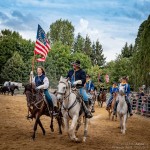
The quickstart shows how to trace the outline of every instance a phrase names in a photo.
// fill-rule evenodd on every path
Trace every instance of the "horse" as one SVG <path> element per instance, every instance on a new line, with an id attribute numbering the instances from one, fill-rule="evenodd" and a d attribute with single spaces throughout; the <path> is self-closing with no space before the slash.
<path id="1" fill-rule="evenodd" d="M 116 101 L 117 93 L 115 93 L 117 92 L 113 93 L 113 99 L 111 104 L 108 108 L 107 110 L 109 114 L 109 120 L 111 117 L 111 115 L 114 109 L 114 108 Z M 112 120 L 114 120 L 114 117 L 115 116 L 112 116 Z M 116 114 L 115 117 L 116 117 L 115 120 L 117 120 L 117 116 Z"/>
<path id="2" fill-rule="evenodd" d="M 40 117 L 43 115 L 50 116 L 51 118 L 51 125 L 50 123 L 51 132 L 54 132 L 53 123 L 53 109 L 50 107 L 49 106 L 43 94 L 43 90 L 37 90 L 35 89 L 35 85 L 31 84 L 28 84 L 23 87 L 25 87 L 24 94 L 26 95 L 28 111 L 28 117 L 30 112 L 33 117 L 34 119 L 35 117 L 34 131 L 32 135 L 32 137 L 33 141 L 35 138 L 35 134 L 37 129 L 37 125 L 39 125 L 41 128 L 44 136 L 45 134 L 45 130 L 41 122 Z M 57 121 L 59 128 L 59 134 L 62 134 L 61 126 L 63 127 L 62 117 L 61 116 L 59 112 L 59 115 L 55 117 Z M 53 99 L 57 100 L 57 98 L 53 93 L 52 95 L 54 96 L 51 96 L 53 101 L 54 101 Z"/>
<path id="3" fill-rule="evenodd" d="M 117 100 L 119 100 L 119 102 L 117 106 L 117 111 L 120 121 L 120 126 L 122 135 L 123 134 L 125 134 L 126 128 L 127 115 L 128 111 L 128 107 L 126 102 L 125 99 L 124 90 L 125 92 L 124 86 L 121 86 L 120 84 L 119 89 L 119 93 L 117 97 Z"/>
<path id="4" fill-rule="evenodd" d="M 106 102 L 106 94 L 105 90 L 103 90 L 98 94 L 97 99 L 98 105 L 101 107 L 103 107 L 103 103 Z"/>
<path id="5" fill-rule="evenodd" d="M 61 110 L 63 117 L 65 128 L 66 132 L 67 131 L 69 138 L 73 141 L 79 142 L 79 140 L 76 136 L 76 134 L 81 124 L 81 119 L 84 115 L 85 116 L 83 109 L 82 109 L 84 104 L 81 99 L 81 97 L 80 97 L 77 89 L 75 87 L 75 90 L 71 88 L 71 84 L 69 80 L 62 77 L 61 77 L 58 85 L 57 96 L 58 100 L 62 101 L 62 105 Z M 86 140 L 88 127 L 88 123 L 89 119 L 85 117 L 84 117 L 85 121 L 84 128 L 84 133 L 83 142 L 87 141 Z M 70 127 L 69 125 L 69 120 L 72 120 Z"/>
<path id="6" fill-rule="evenodd" d="M 10 91 L 12 96 L 14 95 L 14 91 L 16 88 L 19 92 L 19 87 L 15 85 L 11 85 L 9 86 L 2 86 L 1 89 L 1 93 L 4 94 L 7 92 L 8 92 L 8 95 Z"/>

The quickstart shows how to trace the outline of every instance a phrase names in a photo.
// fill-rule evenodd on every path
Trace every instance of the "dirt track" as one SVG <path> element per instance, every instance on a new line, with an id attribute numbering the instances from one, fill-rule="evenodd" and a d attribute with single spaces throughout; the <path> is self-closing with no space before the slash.
<path id="1" fill-rule="evenodd" d="M 29 150 L 41 150 L 45 149 L 50 150 L 72 150 L 76 150 L 80 149 L 81 150 L 100 149 L 104 150 L 109 149 L 119 149 L 132 150 L 130 149 L 137 150 L 142 150 L 150 149 L 150 119 L 135 115 L 131 118 L 128 119 L 127 126 L 127 130 L 126 135 L 121 135 L 119 127 L 118 129 L 119 123 L 118 121 L 114 122 L 108 120 L 108 116 L 107 111 L 103 108 L 99 108 L 96 104 L 96 112 L 90 122 L 87 141 L 86 143 L 77 143 L 71 142 L 68 138 L 67 134 L 63 130 L 63 135 L 59 135 L 57 127 L 55 124 L 55 130 L 52 134 L 50 131 L 49 126 L 50 119 L 47 117 L 42 117 L 42 122 L 44 126 L 47 134 L 43 136 L 40 128 L 38 128 L 35 141 L 32 141 L 31 138 L 32 130 L 34 121 L 29 122 L 25 117 L 27 114 L 26 101 L 24 96 L 6 96 L 0 95 L 0 149 L 6 149 Z M 78 135 L 81 139 L 83 132 L 83 125 L 79 131 Z"/>

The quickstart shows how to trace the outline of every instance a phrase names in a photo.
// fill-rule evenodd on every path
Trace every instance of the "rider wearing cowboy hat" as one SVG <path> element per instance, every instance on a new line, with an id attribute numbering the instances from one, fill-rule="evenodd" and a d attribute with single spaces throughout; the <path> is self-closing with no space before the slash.
<path id="1" fill-rule="evenodd" d="M 79 89 L 79 94 L 82 95 L 85 105 L 83 105 L 84 107 L 85 113 L 87 118 L 91 118 L 92 116 L 91 112 L 88 110 L 89 104 L 89 97 L 84 88 L 84 84 L 86 83 L 86 76 L 85 71 L 83 71 L 80 67 L 80 62 L 81 61 L 77 60 L 74 62 L 70 64 L 73 66 L 73 69 L 68 72 L 67 78 L 69 78 L 72 84 L 72 86 L 76 86 L 77 89 Z"/>

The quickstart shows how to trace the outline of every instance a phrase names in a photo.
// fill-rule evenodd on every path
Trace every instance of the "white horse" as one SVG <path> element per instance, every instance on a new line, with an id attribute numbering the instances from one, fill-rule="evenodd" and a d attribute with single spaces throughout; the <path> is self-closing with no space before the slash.
<path id="1" fill-rule="evenodd" d="M 117 108 L 117 112 L 120 119 L 120 126 L 122 134 L 125 134 L 126 128 L 126 124 L 128 109 L 127 104 L 125 100 L 124 90 L 125 92 L 124 86 L 120 85 L 119 88 L 119 93 L 117 99 L 118 101 L 119 99 L 119 102 Z"/>
<path id="2" fill-rule="evenodd" d="M 66 79 L 62 77 L 61 77 L 59 82 L 57 94 L 57 98 L 58 100 L 62 100 L 62 104 L 61 111 L 63 116 L 65 128 L 71 140 L 75 140 L 77 143 L 78 139 L 75 134 L 75 132 L 77 132 L 81 124 L 80 122 L 82 117 L 84 116 L 84 114 L 83 110 L 81 114 L 80 114 L 82 106 L 82 104 L 79 98 L 77 98 L 77 93 L 75 90 L 74 92 L 72 91 L 70 82 Z M 84 143 L 86 141 L 88 126 L 88 121 L 89 119 L 84 117 L 85 118 L 84 131 L 84 135 L 83 139 Z M 69 127 L 69 122 L 70 118 L 72 120 L 71 124 Z"/>

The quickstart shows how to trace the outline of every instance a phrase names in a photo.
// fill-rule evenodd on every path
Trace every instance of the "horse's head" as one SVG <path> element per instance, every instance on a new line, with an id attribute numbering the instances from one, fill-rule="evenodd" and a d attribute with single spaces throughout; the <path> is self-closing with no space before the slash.
<path id="1" fill-rule="evenodd" d="M 125 86 L 121 84 L 120 83 L 119 89 L 119 93 L 122 97 L 124 95 L 125 91 Z"/>
<path id="2" fill-rule="evenodd" d="M 16 88 L 19 92 L 19 87 L 15 85 L 14 88 L 15 90 Z"/>
<path id="3" fill-rule="evenodd" d="M 58 100 L 62 100 L 64 95 L 65 95 L 67 91 L 69 86 L 68 79 L 64 78 L 61 76 L 58 86 L 57 94 L 57 98 Z"/>
<path id="4" fill-rule="evenodd" d="M 25 87 L 23 88 L 25 88 L 23 93 L 25 94 L 27 98 L 27 101 L 29 104 L 32 100 L 33 102 L 33 97 L 35 100 L 35 96 L 34 96 L 36 92 L 35 87 L 36 87 L 35 84 L 27 84 L 23 86 Z"/>

